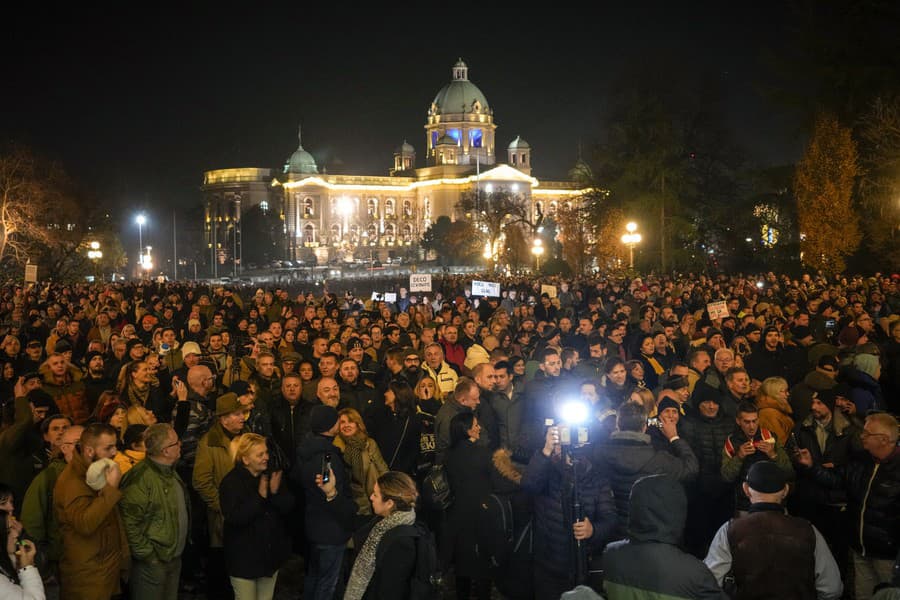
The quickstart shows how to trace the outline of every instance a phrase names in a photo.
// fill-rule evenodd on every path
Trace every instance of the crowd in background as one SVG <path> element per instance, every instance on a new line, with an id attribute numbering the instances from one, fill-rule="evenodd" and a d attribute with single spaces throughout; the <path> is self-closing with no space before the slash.
<path id="1" fill-rule="evenodd" d="M 8 555 L 0 557 L 0 582 L 41 598 L 47 589 L 66 599 L 176 598 L 180 591 L 203 590 L 209 598 L 272 598 L 283 568 L 303 568 L 303 599 L 418 597 L 424 537 L 434 534 L 445 586 L 459 598 L 554 598 L 582 583 L 614 599 L 639 589 L 680 597 L 719 597 L 737 580 L 737 597 L 866 598 L 891 582 L 900 544 L 900 462 L 896 416 L 900 410 L 900 276 L 790 278 L 769 273 L 763 276 L 500 279 L 500 297 L 473 297 L 470 277 L 433 278 L 434 292 L 411 293 L 402 285 L 390 302 L 345 291 L 316 293 L 284 288 L 222 287 L 188 282 L 3 286 L 0 290 L 0 514 L 7 522 Z M 619 541 L 648 539 L 671 548 L 623 561 Z M 435 498 L 435 481 L 448 485 L 453 498 Z M 653 504 L 662 497 L 670 516 L 660 522 Z M 784 537 L 753 538 L 772 528 L 785 528 Z M 785 515 L 795 520 L 748 524 Z M 763 585 L 763 596 L 746 595 Z"/>

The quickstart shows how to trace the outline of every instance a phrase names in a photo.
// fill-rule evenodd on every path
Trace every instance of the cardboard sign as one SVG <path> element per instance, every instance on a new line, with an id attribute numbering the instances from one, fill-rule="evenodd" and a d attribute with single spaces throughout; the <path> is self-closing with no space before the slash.
<path id="1" fill-rule="evenodd" d="M 27 264 L 25 267 L 25 274 L 24 281 L 27 283 L 35 283 L 38 281 L 37 274 L 37 268 L 38 268 L 36 264 Z"/>
<path id="2" fill-rule="evenodd" d="M 730 315 L 726 301 L 722 300 L 722 301 L 708 303 L 707 308 L 711 320 L 721 319 Z"/>
<path id="3" fill-rule="evenodd" d="M 432 291 L 432 287 L 431 274 L 414 274 L 410 276 L 410 292 L 427 292 Z"/>
<path id="4" fill-rule="evenodd" d="M 557 289 L 555 285 L 551 285 L 541 284 L 541 294 L 543 295 L 544 293 L 548 294 L 549 298 L 557 298 Z"/>
<path id="5" fill-rule="evenodd" d="M 484 296 L 489 297 L 500 297 L 500 283 L 477 281 L 473 280 L 471 289 L 473 297 L 480 297 Z"/>

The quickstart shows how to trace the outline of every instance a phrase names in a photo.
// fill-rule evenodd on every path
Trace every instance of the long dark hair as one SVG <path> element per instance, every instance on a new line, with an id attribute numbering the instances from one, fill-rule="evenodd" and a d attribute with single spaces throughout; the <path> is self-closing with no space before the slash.
<path id="1" fill-rule="evenodd" d="M 415 392 L 407 382 L 394 379 L 389 384 L 389 389 L 395 394 L 395 412 L 400 416 L 406 416 L 415 412 L 417 403 Z"/>
<path id="2" fill-rule="evenodd" d="M 464 441 L 469 439 L 469 431 L 472 428 L 476 418 L 473 412 L 466 410 L 452 417 L 450 424 L 450 434 L 451 448 L 455 447 Z"/>
<path id="3" fill-rule="evenodd" d="M 2 540 L 3 546 L 0 552 L 0 573 L 1 573 L 18 585 L 19 581 L 16 568 L 6 551 L 11 533 L 8 526 L 8 520 L 11 515 L 6 510 L 0 510 L 0 526 L 6 533 Z"/>

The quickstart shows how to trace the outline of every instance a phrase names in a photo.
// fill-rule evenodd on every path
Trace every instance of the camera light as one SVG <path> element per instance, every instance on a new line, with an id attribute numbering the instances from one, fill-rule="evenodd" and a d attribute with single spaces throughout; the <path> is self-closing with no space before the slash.
<path id="1" fill-rule="evenodd" d="M 589 411 L 587 406 L 585 403 L 576 401 L 570 401 L 562 405 L 560 409 L 560 414 L 561 420 L 565 423 L 573 425 L 581 424 L 587 421 L 589 416 Z"/>

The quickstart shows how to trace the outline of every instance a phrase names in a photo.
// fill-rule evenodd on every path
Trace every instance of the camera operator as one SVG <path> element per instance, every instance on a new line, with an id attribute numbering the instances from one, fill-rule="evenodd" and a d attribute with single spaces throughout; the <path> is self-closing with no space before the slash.
<path id="1" fill-rule="evenodd" d="M 584 573 L 590 551 L 600 552 L 608 541 L 613 540 L 618 530 L 612 494 L 608 483 L 592 465 L 585 453 L 586 448 L 575 450 L 569 446 L 564 450 L 561 441 L 560 427 L 552 426 L 546 430 L 544 447 L 533 455 L 521 480 L 522 489 L 534 496 L 534 548 L 541 550 L 535 553 L 533 575 L 536 600 L 556 599 L 582 581 L 577 581 L 579 573 Z"/>

